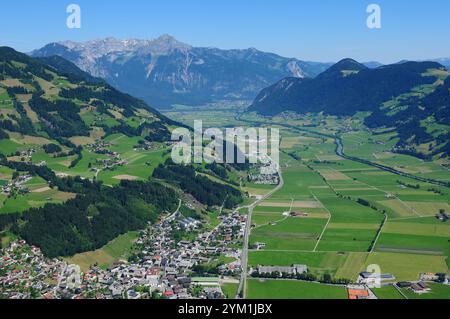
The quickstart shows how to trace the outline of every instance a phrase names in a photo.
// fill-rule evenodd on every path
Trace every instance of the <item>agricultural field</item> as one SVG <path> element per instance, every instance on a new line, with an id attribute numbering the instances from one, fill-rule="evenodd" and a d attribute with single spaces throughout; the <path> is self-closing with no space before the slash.
<path id="1" fill-rule="evenodd" d="M 406 155 L 400 154 L 396 154 L 391 152 L 392 147 L 398 142 L 395 131 L 383 134 L 372 134 L 366 131 L 358 131 L 349 133 L 343 134 L 343 141 L 345 145 L 345 150 L 347 155 L 355 156 L 385 165 L 390 166 L 402 171 L 424 177 L 433 178 L 450 181 L 450 171 L 435 161 L 425 161 L 421 159 Z"/>
<path id="2" fill-rule="evenodd" d="M 22 185 L 29 189 L 29 193 L 23 194 L 16 194 L 12 197 L 4 195 L 5 194 L 0 195 L 0 214 L 5 213 L 21 212 L 33 207 L 41 207 L 48 203 L 62 203 L 76 196 L 76 194 L 68 193 L 49 188 L 47 183 L 39 177 L 34 177 L 30 180 Z"/>
<path id="3" fill-rule="evenodd" d="M 233 105 L 217 103 L 212 105 L 199 106 L 193 107 L 194 106 L 176 105 L 172 106 L 172 108 L 167 110 L 163 110 L 163 114 L 180 122 L 191 127 L 194 125 L 194 121 L 198 120 L 202 120 L 204 128 L 214 127 L 235 126 L 239 126 L 245 124 L 235 118 L 237 113 L 242 111 L 244 109 L 243 105 Z"/>
<path id="4" fill-rule="evenodd" d="M 266 250 L 304 250 L 308 251 L 313 250 L 321 231 L 326 223 L 326 219 L 316 218 L 304 218 L 289 217 L 281 221 L 271 224 L 258 227 L 253 230 L 250 241 L 250 245 L 251 245 L 257 242 L 262 242 L 266 244 Z"/>
<path id="5" fill-rule="evenodd" d="M 417 294 L 406 288 L 401 288 L 403 293 L 407 296 L 408 299 L 450 299 L 450 285 L 446 285 L 435 283 L 430 283 L 428 284 L 431 289 L 431 291 L 427 293 L 421 294 Z"/>
<path id="6" fill-rule="evenodd" d="M 309 272 L 318 275 L 329 274 L 337 278 L 355 279 L 362 268 L 368 253 L 325 252 L 307 252 L 285 251 L 263 251 L 249 251 L 249 266 L 254 267 L 261 265 L 272 265 L 289 266 L 295 264 L 303 264 L 308 265 Z"/>
<path id="7" fill-rule="evenodd" d="M 236 295 L 238 288 L 239 284 L 233 283 L 223 283 L 221 286 L 222 291 L 228 300 L 229 299 L 234 299 Z"/>
<path id="8" fill-rule="evenodd" d="M 448 273 L 449 270 L 446 264 L 446 256 L 442 256 L 423 254 L 400 253 L 388 252 L 374 252 L 368 256 L 362 269 L 365 269 L 368 265 L 375 264 L 380 266 L 382 273 L 389 273 L 394 275 L 397 281 L 418 281 L 420 273 L 428 272 L 437 273 Z"/>
<path id="9" fill-rule="evenodd" d="M 334 140 L 314 135 L 314 132 L 329 134 L 337 133 L 322 125 L 315 127 L 303 127 L 301 132 L 280 126 L 282 138 L 280 159 L 284 182 L 283 188 L 257 207 L 253 211 L 250 245 L 257 242 L 266 244 L 262 249 L 249 251 L 249 268 L 261 265 L 272 265 L 289 266 L 295 264 L 306 264 L 310 272 L 317 275 L 330 274 L 335 278 L 345 278 L 356 280 L 358 274 L 372 264 L 380 265 L 382 272 L 393 274 L 397 280 L 417 280 L 422 272 L 438 272 L 449 273 L 448 260 L 450 253 L 450 224 L 439 221 L 435 216 L 440 211 L 450 212 L 450 191 L 444 187 L 434 185 L 384 171 L 374 167 L 342 158 L 336 155 Z M 435 161 L 427 162 L 410 156 L 391 153 L 391 148 L 396 142 L 395 133 L 390 132 L 374 135 L 364 130 L 358 130 L 362 124 L 358 121 L 352 124 L 356 131 L 342 135 L 346 154 L 356 156 L 413 174 L 446 180 L 450 176 L 447 169 Z M 392 287 L 385 287 L 375 293 L 381 298 L 404 298 Z M 248 293 L 252 297 L 252 289 L 267 290 L 262 288 L 264 284 L 256 280 L 250 280 Z M 288 211 L 300 211 L 308 213 L 308 217 L 294 218 L 282 214 Z M 314 118 L 285 122 L 298 125 L 317 123 Z M 338 127 L 343 124 L 337 119 L 326 119 Z M 311 222 L 314 217 L 322 222 Z M 277 285 L 288 285 L 281 281 Z"/>
<path id="10" fill-rule="evenodd" d="M 260 280 L 252 279 L 247 281 L 247 287 L 246 296 L 250 299 L 347 299 L 347 292 L 344 286 L 333 286 L 299 281 L 283 280 Z"/>
<path id="11" fill-rule="evenodd" d="M 372 289 L 372 292 L 376 295 L 378 299 L 405 299 L 401 293 L 392 285 L 390 285 L 379 288 Z"/>
<path id="12" fill-rule="evenodd" d="M 384 227 L 376 247 L 376 251 L 392 251 L 416 253 L 436 255 L 444 255 L 448 256 L 450 252 L 450 248 L 448 240 L 450 236 L 450 225 L 443 223 L 432 217 L 427 217 L 423 218 L 400 219 L 388 221 Z"/>

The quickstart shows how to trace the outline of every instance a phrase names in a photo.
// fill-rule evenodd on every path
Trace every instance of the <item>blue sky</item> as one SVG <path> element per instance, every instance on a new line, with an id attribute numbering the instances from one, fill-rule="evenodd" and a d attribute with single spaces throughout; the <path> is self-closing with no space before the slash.
<path id="1" fill-rule="evenodd" d="M 179 40 L 195 46 L 212 46 L 226 49 L 253 47 L 285 56 L 314 61 L 336 61 L 345 57 L 351 57 L 361 61 L 375 60 L 388 63 L 404 59 L 425 59 L 443 57 L 450 57 L 450 1 L 446 0 L 166 0 L 70 0 L 43 0 L 39 1 L 10 0 L 2 2 L 0 14 L 0 45 L 9 45 L 20 51 L 30 51 L 51 42 L 63 40 L 81 41 L 112 36 L 118 38 L 140 38 L 151 39 L 163 34 L 171 34 Z M 366 27 L 366 6 L 372 3 L 380 4 L 382 11 L 382 29 L 371 30 Z M 72 3 L 80 4 L 82 11 L 82 28 L 77 30 L 66 28 L 66 7 Z"/>

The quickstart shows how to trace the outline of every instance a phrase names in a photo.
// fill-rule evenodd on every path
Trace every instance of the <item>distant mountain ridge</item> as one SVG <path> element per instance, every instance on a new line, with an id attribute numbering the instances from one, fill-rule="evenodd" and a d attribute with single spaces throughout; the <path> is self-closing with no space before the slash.
<path id="1" fill-rule="evenodd" d="M 441 64 L 447 68 L 448 69 L 450 69 L 450 58 L 439 58 L 437 59 L 431 59 L 430 61 L 436 62 Z"/>
<path id="2" fill-rule="evenodd" d="M 154 40 L 120 40 L 109 38 L 79 43 L 68 41 L 49 44 L 31 53 L 33 57 L 48 57 L 57 55 L 76 64 L 79 68 L 93 76 L 105 79 L 108 83 L 121 90 L 144 100 L 153 107 L 164 108 L 176 104 L 198 105 L 223 100 L 252 100 L 260 90 L 288 76 L 300 78 L 316 76 L 328 68 L 332 63 L 308 62 L 251 49 L 239 50 L 223 50 L 215 48 L 196 47 L 180 42 L 167 34 Z"/>
<path id="3" fill-rule="evenodd" d="M 378 108 L 380 104 L 400 94 L 409 92 L 414 86 L 431 84 L 436 81 L 435 77 L 426 75 L 427 70 L 445 68 L 436 62 L 408 62 L 383 66 L 371 69 L 353 59 L 343 59 L 313 79 L 305 79 L 301 81 L 294 78 L 286 78 L 260 92 L 251 106 L 249 110 L 258 112 L 265 115 L 275 115 L 283 111 L 310 112 L 328 112 L 333 114 L 350 115 L 357 111 L 372 111 Z"/>

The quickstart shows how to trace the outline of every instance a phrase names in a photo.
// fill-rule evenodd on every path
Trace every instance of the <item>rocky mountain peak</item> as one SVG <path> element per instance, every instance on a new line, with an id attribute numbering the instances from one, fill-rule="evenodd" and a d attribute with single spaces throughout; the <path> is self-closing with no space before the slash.
<path id="1" fill-rule="evenodd" d="M 73 42 L 69 41 L 50 44 L 30 54 L 36 57 L 46 57 L 58 55 L 72 62 L 84 71 L 96 77 L 102 78 L 115 87 L 140 98 L 153 105 L 163 108 L 175 104 L 198 105 L 226 100 L 253 100 L 260 90 L 286 77 L 313 77 L 325 70 L 330 64 L 304 62 L 293 58 L 287 58 L 271 53 L 260 51 L 254 48 L 225 50 L 205 47 L 194 47 L 179 41 L 168 33 L 157 38 L 145 40 L 108 38 L 82 42 Z"/>

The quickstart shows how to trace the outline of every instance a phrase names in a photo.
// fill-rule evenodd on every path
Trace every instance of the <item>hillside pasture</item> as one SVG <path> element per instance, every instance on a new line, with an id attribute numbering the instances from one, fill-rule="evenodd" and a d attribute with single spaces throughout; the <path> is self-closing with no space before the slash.
<path id="1" fill-rule="evenodd" d="M 86 271 L 91 267 L 89 266 L 97 265 L 104 269 L 110 267 L 114 262 L 127 259 L 131 252 L 134 241 L 138 238 L 139 234 L 138 232 L 129 232 L 119 236 L 101 248 L 97 250 L 90 252 L 81 253 L 66 259 L 66 262 L 79 265 L 82 271 Z"/>

